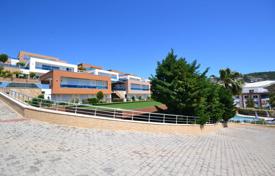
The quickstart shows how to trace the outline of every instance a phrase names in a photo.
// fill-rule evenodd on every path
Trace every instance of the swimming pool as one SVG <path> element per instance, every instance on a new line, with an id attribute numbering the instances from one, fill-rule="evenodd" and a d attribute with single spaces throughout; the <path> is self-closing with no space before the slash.
<path id="1" fill-rule="evenodd" d="M 252 122 L 257 121 L 260 119 L 256 119 L 250 116 L 243 116 L 235 115 L 234 117 L 230 119 L 230 121 L 239 122 Z"/>

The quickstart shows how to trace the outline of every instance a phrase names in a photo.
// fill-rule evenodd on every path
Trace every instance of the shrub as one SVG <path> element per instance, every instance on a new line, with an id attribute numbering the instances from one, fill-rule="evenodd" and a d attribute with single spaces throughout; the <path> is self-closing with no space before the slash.
<path id="1" fill-rule="evenodd" d="M 120 98 L 119 98 L 115 98 L 111 101 L 114 102 L 123 102 L 125 100 Z"/>
<path id="2" fill-rule="evenodd" d="M 32 72 L 31 71 L 29 75 L 30 77 L 30 78 L 34 79 L 36 77 L 36 73 Z"/>
<path id="3" fill-rule="evenodd" d="M 12 76 L 12 73 L 9 71 L 7 70 L 5 71 L 6 70 L 2 71 L 1 70 L 0 77 L 9 78 L 13 77 Z"/>
<path id="4" fill-rule="evenodd" d="M 238 109 L 238 112 L 239 114 L 248 115 L 254 116 L 255 115 L 255 111 L 251 109 Z"/>
<path id="5" fill-rule="evenodd" d="M 51 107 L 53 103 L 53 102 L 49 100 L 44 100 L 44 98 L 41 102 L 41 106 L 44 107 L 42 106 L 46 107 L 44 106 L 48 107 Z"/>
<path id="6" fill-rule="evenodd" d="M 8 55 L 6 54 L 0 54 L 0 60 L 3 64 L 4 63 L 8 60 Z"/>
<path id="7" fill-rule="evenodd" d="M 16 65 L 20 67 L 24 67 L 26 63 L 21 61 L 22 62 L 18 62 Z"/>
<path id="8" fill-rule="evenodd" d="M 96 95 L 98 102 L 102 102 L 101 101 L 104 97 L 104 95 L 102 91 L 99 91 L 99 93 L 98 91 Z"/>
<path id="9" fill-rule="evenodd" d="M 12 73 L 14 74 L 16 78 L 19 78 L 19 75 L 22 73 L 20 71 L 16 71 Z"/>
<path id="10" fill-rule="evenodd" d="M 98 99 L 96 98 L 91 98 L 87 99 L 89 104 L 90 104 L 94 105 L 98 103 Z"/>
<path id="11" fill-rule="evenodd" d="M 44 99 L 44 95 L 42 94 L 40 94 L 40 96 L 39 94 L 37 98 Z"/>
<path id="12" fill-rule="evenodd" d="M 133 96 L 131 97 L 132 101 L 135 101 L 135 96 Z"/>

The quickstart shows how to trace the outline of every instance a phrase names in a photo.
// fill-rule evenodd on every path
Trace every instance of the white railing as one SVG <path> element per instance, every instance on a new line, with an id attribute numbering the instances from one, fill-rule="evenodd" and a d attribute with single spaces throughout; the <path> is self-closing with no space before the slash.
<path id="1" fill-rule="evenodd" d="M 157 113 L 129 110 L 99 106 L 92 105 L 88 104 L 80 104 L 61 101 L 54 101 L 37 98 L 22 94 L 17 92 L 13 90 L 3 89 L 3 93 L 4 92 L 11 97 L 21 102 L 35 107 L 54 110 L 59 111 L 68 112 L 77 114 L 81 114 L 95 116 L 111 118 L 116 119 L 129 120 L 133 121 L 152 122 L 156 123 L 179 124 L 196 124 L 199 117 L 183 115 Z"/>

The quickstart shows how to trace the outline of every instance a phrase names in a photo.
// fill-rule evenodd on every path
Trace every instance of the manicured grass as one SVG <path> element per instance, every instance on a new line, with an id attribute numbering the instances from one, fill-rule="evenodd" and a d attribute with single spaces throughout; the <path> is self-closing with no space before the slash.
<path id="1" fill-rule="evenodd" d="M 162 104 L 161 103 L 154 101 L 147 101 L 145 102 L 133 102 L 117 103 L 105 104 L 101 105 L 97 105 L 95 106 L 100 106 L 113 108 L 128 109 L 139 109 L 146 108 L 154 106 L 158 106 Z"/>

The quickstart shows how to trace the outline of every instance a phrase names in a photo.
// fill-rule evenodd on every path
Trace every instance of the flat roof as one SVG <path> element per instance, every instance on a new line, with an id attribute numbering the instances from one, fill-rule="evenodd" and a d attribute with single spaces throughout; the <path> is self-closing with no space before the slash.
<path id="1" fill-rule="evenodd" d="M 275 80 L 265 80 L 267 81 L 262 81 L 251 83 L 245 83 L 243 88 L 252 88 L 263 87 L 267 87 L 271 85 L 275 84 Z"/>

